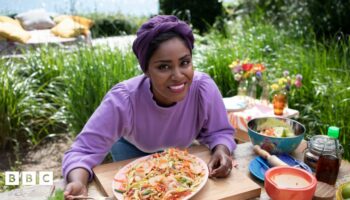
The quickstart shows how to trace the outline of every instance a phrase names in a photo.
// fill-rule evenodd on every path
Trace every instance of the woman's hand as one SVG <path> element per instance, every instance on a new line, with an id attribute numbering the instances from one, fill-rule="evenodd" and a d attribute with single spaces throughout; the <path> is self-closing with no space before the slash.
<path id="1" fill-rule="evenodd" d="M 67 185 L 64 192 L 64 198 L 68 200 L 72 200 L 74 198 L 71 196 L 80 196 L 78 195 L 86 196 L 88 195 L 87 188 L 85 185 L 78 181 L 73 181 L 75 182 L 71 182 L 68 184 Z"/>
<path id="2" fill-rule="evenodd" d="M 210 160 L 208 165 L 209 169 L 209 177 L 215 177 L 220 178 L 227 177 L 230 173 L 232 169 L 232 159 L 229 150 L 226 146 L 222 145 L 217 145 L 214 149 Z"/>
<path id="3" fill-rule="evenodd" d="M 64 194 L 64 198 L 68 200 L 72 200 L 73 198 L 73 196 L 87 196 L 88 194 L 87 186 L 88 182 L 89 174 L 87 170 L 83 168 L 76 168 L 72 170 L 71 170 L 68 175 L 68 183 L 65 188 Z"/>

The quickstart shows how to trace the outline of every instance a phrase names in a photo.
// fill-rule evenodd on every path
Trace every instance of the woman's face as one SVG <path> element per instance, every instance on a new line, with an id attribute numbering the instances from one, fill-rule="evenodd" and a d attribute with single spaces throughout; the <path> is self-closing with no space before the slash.
<path id="1" fill-rule="evenodd" d="M 163 106 L 169 106 L 175 103 L 184 99 L 189 89 L 192 82 L 193 75 L 192 58 L 191 52 L 180 38 L 175 37 L 164 42 L 159 45 L 158 49 L 154 52 L 149 61 L 148 69 L 146 75 L 150 78 L 152 87 L 152 91 L 155 99 L 158 105 Z"/>

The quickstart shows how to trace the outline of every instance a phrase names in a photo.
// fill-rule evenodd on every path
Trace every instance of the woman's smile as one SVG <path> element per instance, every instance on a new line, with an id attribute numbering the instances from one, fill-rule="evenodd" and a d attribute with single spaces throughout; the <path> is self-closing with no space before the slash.
<path id="1" fill-rule="evenodd" d="M 180 93 L 184 91 L 185 91 L 185 84 L 187 83 L 182 83 L 182 84 L 170 86 L 169 89 L 170 87 L 171 92 L 176 93 Z"/>

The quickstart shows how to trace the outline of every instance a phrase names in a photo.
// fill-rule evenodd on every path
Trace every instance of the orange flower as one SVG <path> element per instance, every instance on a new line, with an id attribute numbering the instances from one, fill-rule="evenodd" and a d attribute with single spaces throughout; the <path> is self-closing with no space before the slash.
<path id="1" fill-rule="evenodd" d="M 261 72 L 265 71 L 266 68 L 265 67 L 263 64 L 257 63 L 259 64 L 255 64 L 254 69 L 256 71 L 260 71 Z"/>

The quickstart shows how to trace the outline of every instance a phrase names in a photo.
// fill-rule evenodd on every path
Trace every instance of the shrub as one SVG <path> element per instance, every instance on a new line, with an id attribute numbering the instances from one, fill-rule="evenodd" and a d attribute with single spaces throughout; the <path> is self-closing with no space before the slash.
<path id="1" fill-rule="evenodd" d="M 141 26 L 141 24 L 147 20 L 147 16 L 138 17 L 140 16 L 130 16 L 124 15 L 120 13 L 112 14 L 95 13 L 92 13 L 88 14 L 79 14 L 81 15 L 88 18 L 93 20 L 94 21 L 94 25 L 91 29 L 91 33 L 93 38 L 106 37 L 112 36 L 125 35 L 136 34 L 137 29 Z"/>
<path id="2" fill-rule="evenodd" d="M 138 27 L 134 24 L 131 22 L 124 19 L 110 18 L 104 18 L 102 19 L 96 19 L 94 25 L 91 29 L 92 36 L 93 38 L 104 37 L 120 35 L 124 35 L 135 34 Z"/>
<path id="3" fill-rule="evenodd" d="M 340 32 L 349 35 L 350 33 L 350 1 L 338 0 L 327 1 L 323 0 L 324 1 L 314 0 L 308 0 L 308 9 L 312 17 L 310 19 L 313 27 L 315 31 L 318 36 L 324 36 L 331 37 Z"/>
<path id="4" fill-rule="evenodd" d="M 198 0 L 194 0 L 190 1 L 186 0 L 159 0 L 160 9 L 163 14 L 170 14 L 178 16 L 179 18 L 183 20 L 191 23 L 195 29 L 198 29 L 200 33 L 203 33 L 209 30 L 209 29 L 214 23 L 217 17 L 223 15 L 223 7 L 221 2 L 217 0 L 206 0 L 205 2 Z"/>
<path id="5" fill-rule="evenodd" d="M 350 33 L 350 21 L 348 20 L 350 17 L 350 1 L 336 0 L 332 1 L 306 0 L 295 1 L 291 0 L 252 0 L 250 1 L 242 1 L 240 8 L 246 11 L 242 13 L 248 13 L 252 19 L 259 15 L 256 14 L 261 13 L 259 20 L 269 21 L 282 28 L 296 30 L 295 34 L 301 35 L 313 29 L 318 37 L 319 38 L 325 36 L 329 38 L 340 32 L 349 35 Z"/>

